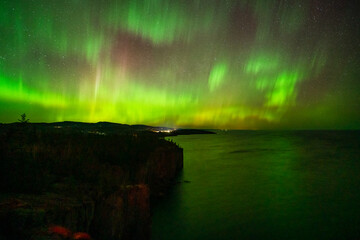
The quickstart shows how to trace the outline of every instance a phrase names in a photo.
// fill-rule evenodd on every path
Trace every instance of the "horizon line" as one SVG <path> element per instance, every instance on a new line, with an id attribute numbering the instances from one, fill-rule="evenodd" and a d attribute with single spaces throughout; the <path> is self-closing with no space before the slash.
<path id="1" fill-rule="evenodd" d="M 45 124 L 68 123 L 78 123 L 89 124 L 108 123 L 122 125 L 135 126 L 140 125 L 149 127 L 160 128 L 184 129 L 190 129 L 207 130 L 230 131 L 343 131 L 360 130 L 360 128 L 291 128 L 287 127 L 283 128 L 279 127 L 280 128 L 222 128 L 204 127 L 182 126 L 163 126 L 159 125 L 159 126 L 150 125 L 143 123 L 138 123 L 134 124 L 105 121 L 91 122 L 80 121 L 64 120 L 66 121 L 44 122 L 28 122 L 28 124 Z M 21 122 L 17 121 L 19 122 L 3 122 L 5 123 L 0 122 L 0 126 L 2 124 L 6 125 L 7 124 L 21 124 Z"/>

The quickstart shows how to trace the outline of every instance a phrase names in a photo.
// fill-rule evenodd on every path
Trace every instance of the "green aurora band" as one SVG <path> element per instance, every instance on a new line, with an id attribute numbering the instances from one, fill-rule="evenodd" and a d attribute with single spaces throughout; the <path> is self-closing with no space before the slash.
<path id="1" fill-rule="evenodd" d="M 270 128 L 360 128 L 359 102 L 359 84 L 356 79 L 359 75 L 359 24 L 351 2 L 331 1 L 290 1 L 200 0 L 186 1 L 164 0 L 120 0 L 116 1 L 74 0 L 61 1 L 35 0 L 1 0 L 0 5 L 0 122 L 14 122 L 23 111 L 29 116 L 31 121 L 62 121 L 67 120 L 93 122 L 102 121 L 183 127 L 253 129 Z"/>

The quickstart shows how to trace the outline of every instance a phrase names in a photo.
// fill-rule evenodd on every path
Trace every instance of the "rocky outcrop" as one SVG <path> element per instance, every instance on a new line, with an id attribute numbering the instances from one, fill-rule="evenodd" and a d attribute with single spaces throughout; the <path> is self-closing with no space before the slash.
<path id="1" fill-rule="evenodd" d="M 107 163 L 94 165 L 94 171 L 86 179 L 98 178 L 105 183 L 77 182 L 67 181 L 55 184 L 44 192 L 36 194 L 0 194 L 0 239 L 58 239 L 62 237 L 52 229 L 66 229 L 70 239 L 80 239 L 81 234 L 88 233 L 94 239 L 103 240 L 149 239 L 151 222 L 150 215 L 150 198 L 162 195 L 172 184 L 176 175 L 183 167 L 183 150 L 171 143 L 162 144 L 145 155 L 139 155 L 147 158 L 127 167 Z M 38 153 L 31 149 L 31 153 L 38 157 Z M 52 226 L 60 226 L 55 228 Z"/>
<path id="2" fill-rule="evenodd" d="M 51 194 L 33 195 L 27 194 L 25 195 L 15 195 L 1 201 L 0 206 L 0 234 L 7 237 L 4 239 L 41 239 L 45 237 L 51 237 L 48 233 L 48 227 L 55 225 L 66 226 L 66 227 L 75 231 L 86 231 L 88 230 L 94 215 L 94 202 L 90 199 L 85 197 L 82 199 L 65 196 L 62 194 Z"/>

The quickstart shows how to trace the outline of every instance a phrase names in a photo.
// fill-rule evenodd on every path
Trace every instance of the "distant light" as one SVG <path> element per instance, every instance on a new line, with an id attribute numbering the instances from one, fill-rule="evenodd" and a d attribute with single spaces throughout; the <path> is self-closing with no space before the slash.
<path id="1" fill-rule="evenodd" d="M 167 129 L 165 130 L 152 130 L 153 132 L 158 133 L 170 133 L 176 130 L 177 129 Z"/>

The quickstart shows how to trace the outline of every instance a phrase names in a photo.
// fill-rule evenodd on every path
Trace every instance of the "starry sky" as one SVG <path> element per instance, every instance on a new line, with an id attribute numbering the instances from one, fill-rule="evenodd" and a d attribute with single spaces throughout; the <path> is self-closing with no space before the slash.
<path id="1" fill-rule="evenodd" d="M 360 85 L 359 81 L 360 23 L 355 1 L 307 0 L 97 0 L 0 0 L 0 122 L 16 122 L 21 113 L 26 113 L 31 122 L 78 121 L 88 122 L 109 121 L 118 123 L 159 125 L 173 127 L 239 129 L 360 129 Z"/>

